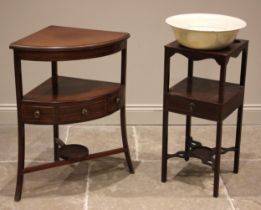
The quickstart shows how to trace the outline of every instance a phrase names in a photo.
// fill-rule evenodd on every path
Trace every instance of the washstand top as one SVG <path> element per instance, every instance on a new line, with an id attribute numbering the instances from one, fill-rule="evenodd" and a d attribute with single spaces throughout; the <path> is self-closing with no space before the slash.
<path id="1" fill-rule="evenodd" d="M 70 27 L 54 26 L 49 26 L 45 28 L 28 36 L 17 41 L 12 43 L 10 46 L 11 49 L 26 51 L 39 51 L 43 52 L 46 51 L 51 52 L 63 51 L 86 50 L 90 50 L 104 47 L 108 46 L 125 41 L 131 36 L 127 33 L 107 31 L 88 29 L 74 28 Z"/>

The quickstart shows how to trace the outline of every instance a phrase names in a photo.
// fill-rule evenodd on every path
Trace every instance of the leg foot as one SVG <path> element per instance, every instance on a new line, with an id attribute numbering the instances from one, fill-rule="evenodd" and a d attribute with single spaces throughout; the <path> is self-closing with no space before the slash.
<path id="1" fill-rule="evenodd" d="M 19 174 L 21 175 L 17 175 L 17 180 L 16 187 L 15 196 L 14 200 L 16 201 L 20 201 L 21 199 L 23 184 L 23 174 Z"/>

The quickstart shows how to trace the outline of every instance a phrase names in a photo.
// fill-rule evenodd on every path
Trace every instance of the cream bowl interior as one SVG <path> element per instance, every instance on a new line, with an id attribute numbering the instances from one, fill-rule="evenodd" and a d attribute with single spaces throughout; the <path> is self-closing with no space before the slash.
<path id="1" fill-rule="evenodd" d="M 193 14 L 184 14 L 172 16 L 166 19 L 166 23 L 172 26 L 176 38 L 179 43 L 187 47 L 198 49 L 220 49 L 225 47 L 232 43 L 236 37 L 239 30 L 246 27 L 246 22 L 238 18 L 224 15 L 214 14 L 195 13 Z"/>

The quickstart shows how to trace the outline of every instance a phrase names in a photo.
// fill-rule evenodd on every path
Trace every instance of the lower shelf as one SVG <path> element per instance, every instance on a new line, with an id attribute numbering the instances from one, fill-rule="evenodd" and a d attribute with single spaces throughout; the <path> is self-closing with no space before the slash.
<path id="1" fill-rule="evenodd" d="M 169 158 L 177 157 L 187 159 L 191 157 L 197 158 L 201 160 L 203 164 L 205 164 L 211 166 L 213 169 L 214 167 L 215 159 L 214 157 L 216 152 L 216 148 L 211 148 L 204 146 L 199 142 L 192 139 L 192 137 L 191 136 L 189 140 L 190 144 L 189 150 L 188 152 L 184 151 L 179 151 L 173 154 L 169 154 L 168 157 Z M 225 148 L 224 149 L 222 146 L 220 154 L 224 154 L 230 151 L 235 151 L 235 147 Z"/>
<path id="2" fill-rule="evenodd" d="M 82 145 L 74 144 L 68 144 L 70 145 L 65 145 L 60 148 L 59 149 L 59 157 L 65 160 L 75 160 L 83 158 L 88 156 L 89 155 L 89 151 L 88 148 Z"/>

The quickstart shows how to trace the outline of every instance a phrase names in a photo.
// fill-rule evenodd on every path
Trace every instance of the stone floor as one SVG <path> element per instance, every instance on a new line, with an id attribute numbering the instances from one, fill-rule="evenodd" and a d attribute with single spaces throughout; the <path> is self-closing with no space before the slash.
<path id="1" fill-rule="evenodd" d="M 131 153 L 135 168 L 135 174 L 129 174 L 126 168 L 125 161 L 122 154 L 97 160 L 75 164 L 27 174 L 25 176 L 22 199 L 19 203 L 13 201 L 16 177 L 17 141 L 17 130 L 15 126 L 0 126 L 0 210 L 10 210 L 33 209 L 42 210 L 88 210 L 181 210 L 233 210 L 237 209 L 244 210 L 261 210 L 261 126 L 244 126 L 242 132 L 242 145 L 240 173 L 236 175 L 232 173 L 233 159 L 233 154 L 227 154 L 222 157 L 220 184 L 220 198 L 212 198 L 213 182 L 213 174 L 209 167 L 202 165 L 200 161 L 193 159 L 187 162 L 181 159 L 173 159 L 169 161 L 168 182 L 164 184 L 160 182 L 161 134 L 161 126 L 128 126 L 128 136 Z M 78 143 L 88 146 L 91 153 L 117 147 L 121 145 L 120 130 L 118 126 L 87 126 L 80 125 L 61 127 L 61 138 L 68 143 Z M 26 165 L 37 164 L 52 161 L 52 131 L 50 126 L 26 126 Z M 215 141 L 215 126 L 193 126 L 192 131 L 194 139 L 199 139 L 208 146 L 213 146 Z M 184 148 L 184 127 L 180 126 L 170 127 L 170 151 L 175 151 Z M 223 146 L 232 146 L 234 142 L 235 126 L 224 126 Z"/>

